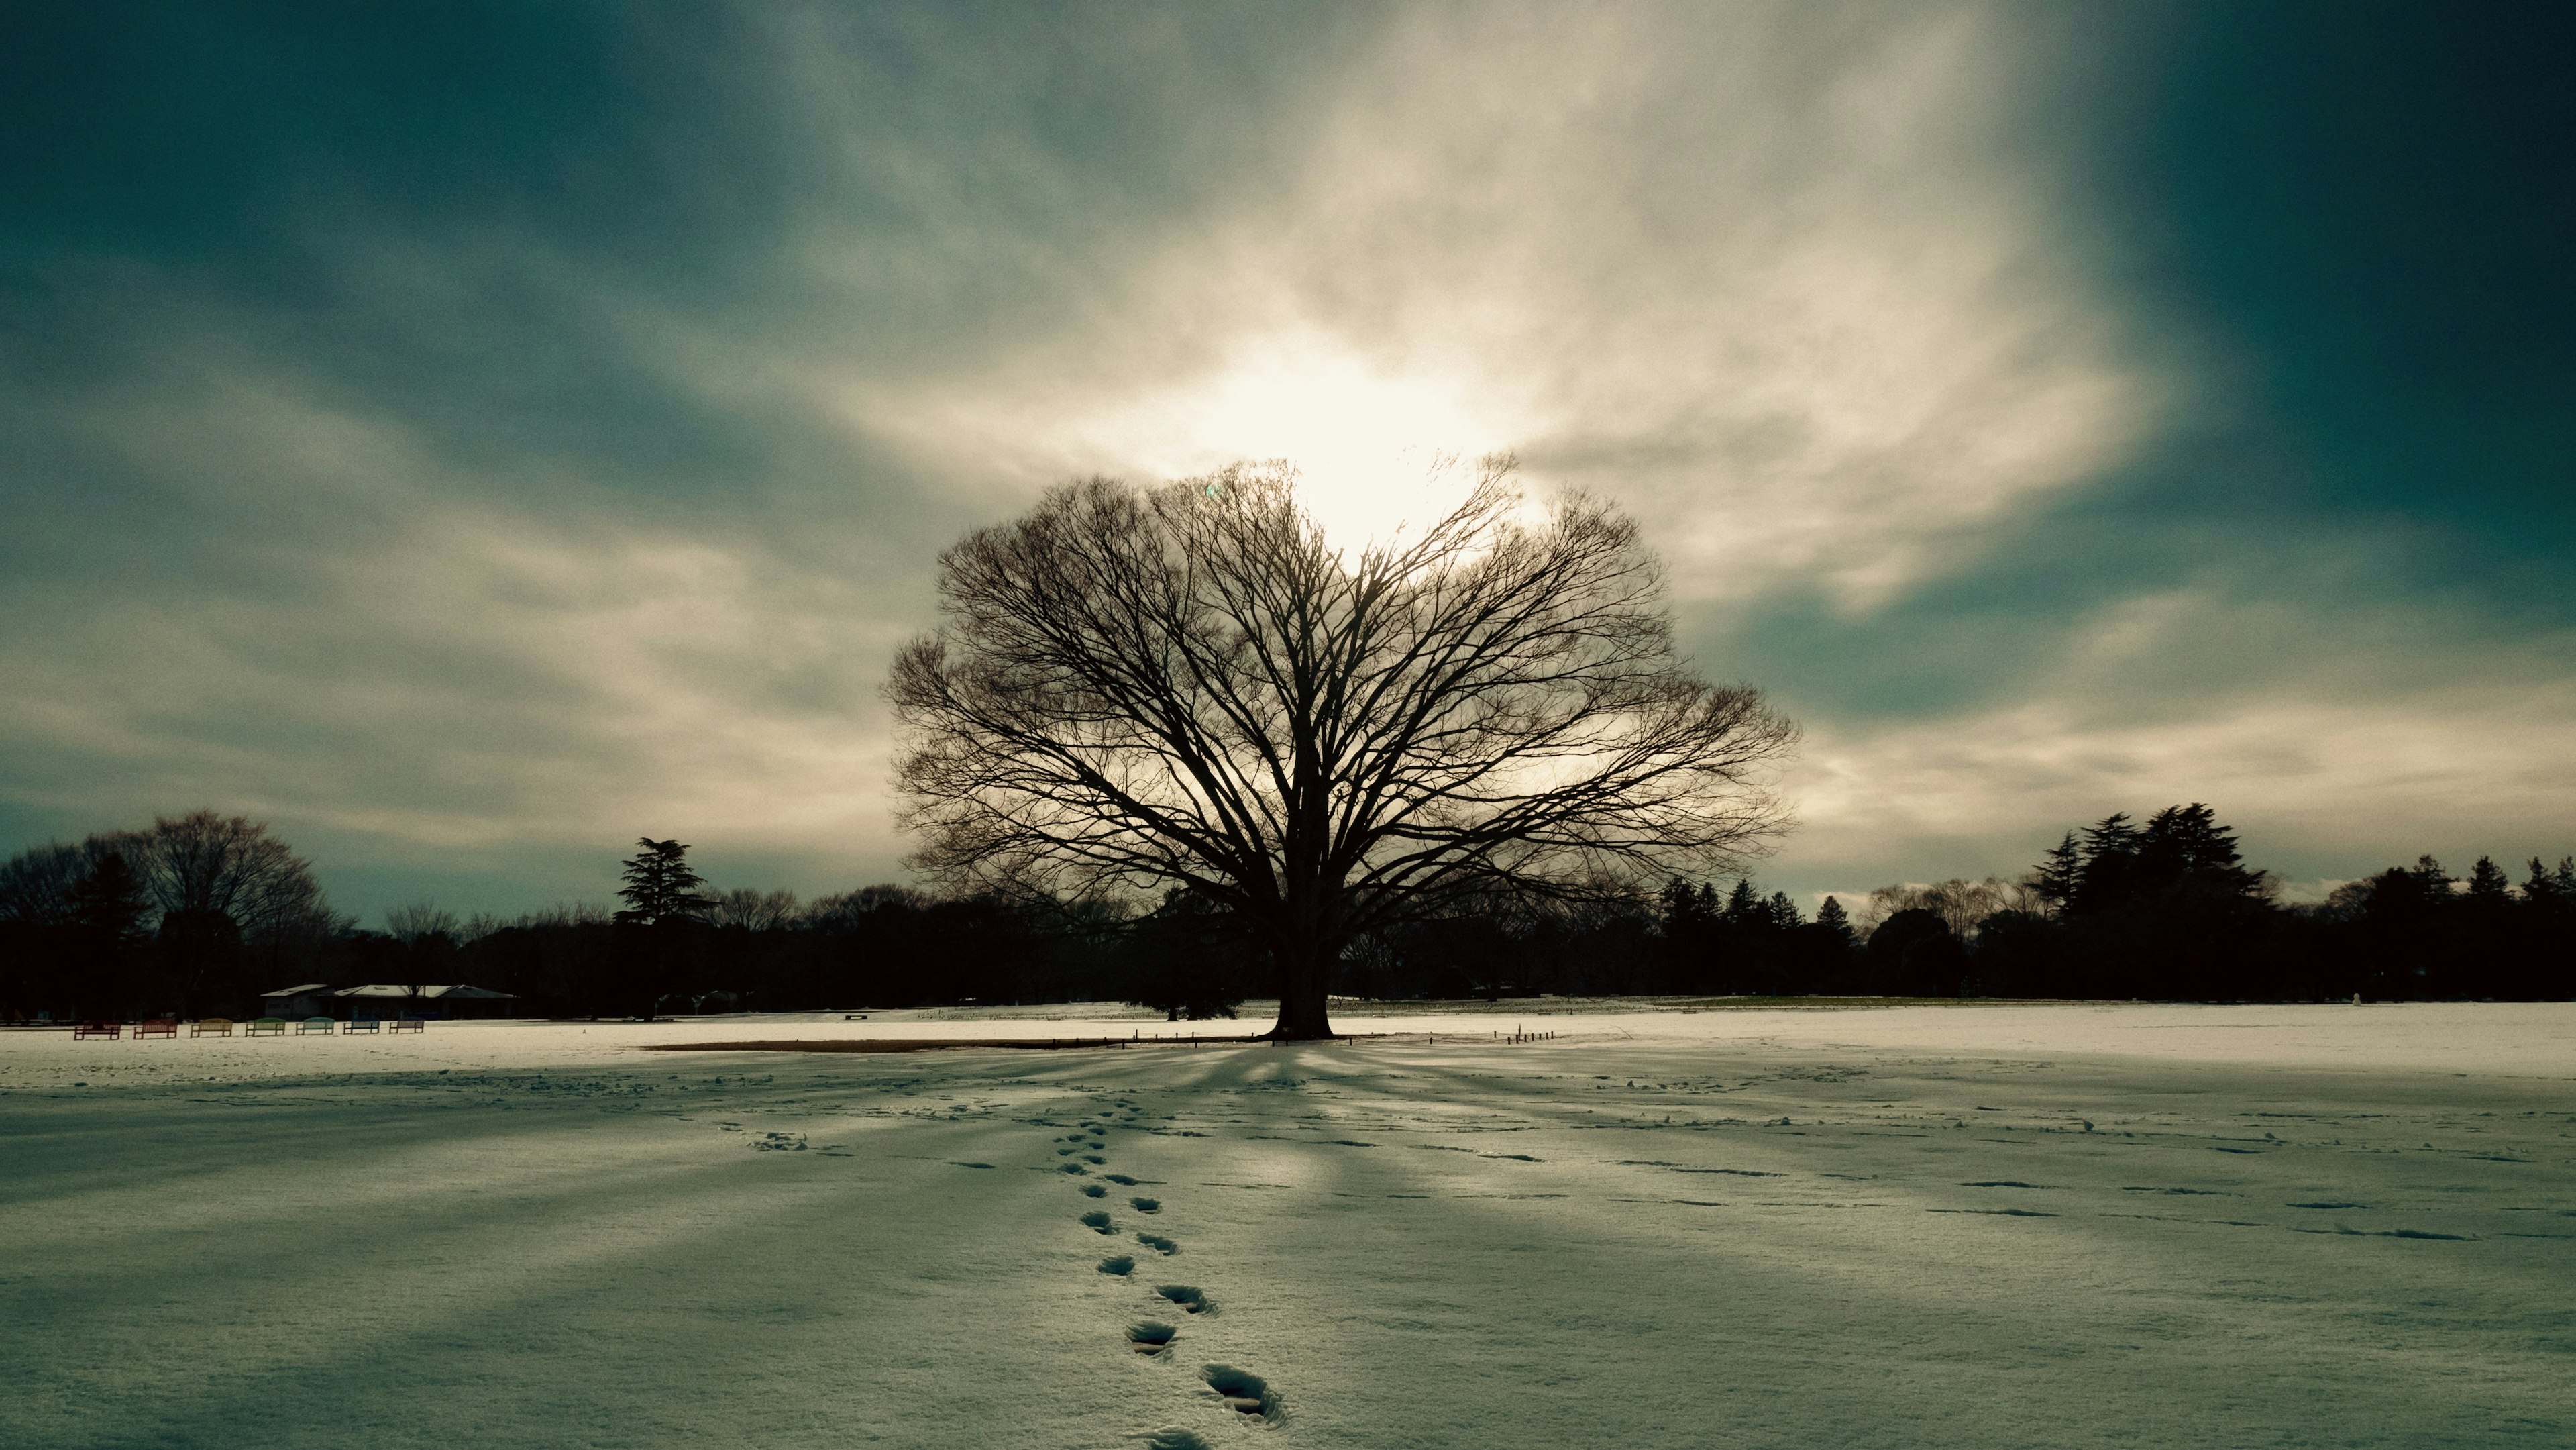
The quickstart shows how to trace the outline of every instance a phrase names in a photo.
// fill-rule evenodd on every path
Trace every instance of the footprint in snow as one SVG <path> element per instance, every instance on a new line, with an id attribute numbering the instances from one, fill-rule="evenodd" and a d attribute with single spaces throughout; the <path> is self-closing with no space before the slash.
<path id="1" fill-rule="evenodd" d="M 1136 1352 L 1150 1356 L 1159 1354 L 1168 1348 L 1177 1333 L 1175 1326 L 1153 1321 L 1145 1321 L 1131 1326 L 1128 1332 L 1129 1343 Z"/>
<path id="2" fill-rule="evenodd" d="M 1134 1186 L 1140 1181 L 1128 1175 L 1112 1173 L 1103 1175 L 1108 1182 L 1114 1183 L 1124 1186 Z"/>
<path id="3" fill-rule="evenodd" d="M 1208 1442 L 1190 1430 L 1175 1428 L 1146 1433 L 1138 1437 L 1149 1450 L 1213 1450 Z"/>
<path id="4" fill-rule="evenodd" d="M 1105 1158 L 1094 1154 L 1084 1154 L 1084 1161 L 1094 1165 L 1100 1165 L 1105 1164 Z"/>
<path id="5" fill-rule="evenodd" d="M 1107 1191 L 1105 1186 L 1097 1183 L 1081 1185 L 1081 1191 L 1084 1196 L 1096 1199 L 1104 1197 Z"/>
<path id="6" fill-rule="evenodd" d="M 1153 1214 L 1159 1212 L 1161 1205 L 1158 1199 L 1140 1196 L 1131 1198 L 1131 1206 L 1140 1213 Z"/>
<path id="7" fill-rule="evenodd" d="M 1262 1377 L 1229 1366 L 1212 1364 L 1205 1367 L 1203 1378 L 1210 1388 L 1224 1398 L 1227 1407 L 1245 1415 L 1267 1420 L 1275 1420 L 1279 1412 L 1279 1397 Z"/>
<path id="8" fill-rule="evenodd" d="M 1139 1242 L 1165 1256 L 1175 1255 L 1179 1252 L 1177 1243 L 1169 1238 L 1140 1232 L 1136 1236 Z"/>
<path id="9" fill-rule="evenodd" d="M 1193 1286 L 1181 1285 L 1157 1285 L 1155 1293 L 1193 1315 L 1212 1312 L 1214 1307 L 1201 1290 Z"/>
<path id="10" fill-rule="evenodd" d="M 1100 1234 L 1107 1235 L 1115 1232 L 1114 1226 L 1107 1212 L 1093 1211 L 1081 1215 L 1080 1222 Z"/>

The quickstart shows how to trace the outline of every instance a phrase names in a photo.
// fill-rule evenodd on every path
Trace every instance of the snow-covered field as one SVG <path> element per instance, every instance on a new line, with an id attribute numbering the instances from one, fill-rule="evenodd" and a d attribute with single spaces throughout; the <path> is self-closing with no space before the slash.
<path id="1" fill-rule="evenodd" d="M 1104 1008 L 714 1019 L 665 1025 L 454 1024 L 411 1038 L 74 1042 L 64 1033 L 0 1033 L 0 1444 L 12 1446 L 1601 1446 L 2576 1445 L 2576 1006 L 2212 1007 L 1977 1005 L 1850 1010 L 1582 1010 L 1579 1003 L 1338 1017 L 1373 1040 L 1309 1047 L 1158 1045 L 1161 1020 Z M 1134 1033 L 1133 1051 L 958 1050 L 890 1055 L 640 1051 L 647 1044 L 759 1039 L 1093 1036 Z M 1144 1322 L 1177 1331 L 1151 1356 L 1128 1343 Z M 1203 1313 L 1157 1291 L 1196 1289 Z"/>

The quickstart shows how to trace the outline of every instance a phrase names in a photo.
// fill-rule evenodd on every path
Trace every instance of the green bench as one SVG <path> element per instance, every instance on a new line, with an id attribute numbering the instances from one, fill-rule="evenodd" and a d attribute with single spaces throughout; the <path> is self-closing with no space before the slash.
<path id="1" fill-rule="evenodd" d="M 276 1017 L 261 1017 L 243 1024 L 245 1036 L 276 1035 L 283 1035 L 286 1027 L 285 1019 Z"/>

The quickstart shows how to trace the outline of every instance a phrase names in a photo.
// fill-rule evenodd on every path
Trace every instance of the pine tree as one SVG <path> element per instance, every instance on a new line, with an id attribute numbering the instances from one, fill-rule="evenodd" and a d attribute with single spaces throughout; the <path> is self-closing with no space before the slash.
<path id="1" fill-rule="evenodd" d="M 2454 878 L 2449 876 L 2439 861 L 2428 854 L 2419 855 L 2418 863 L 2406 873 L 2424 900 L 2429 903 L 2438 904 L 2449 899 Z"/>
<path id="2" fill-rule="evenodd" d="M 2053 914 L 2061 913 L 2073 902 L 2082 879 L 2085 855 L 2072 830 L 2033 869 L 2032 885 L 2038 896 L 2047 904 Z"/>
<path id="3" fill-rule="evenodd" d="M 2071 902 L 2073 910 L 2087 914 L 2112 909 L 2125 904 L 2130 896 L 2141 835 L 2125 813 L 2115 813 L 2082 831 L 2081 849 L 2084 862 Z"/>
<path id="4" fill-rule="evenodd" d="M 629 905 L 615 915 L 616 922 L 650 926 L 665 920 L 695 920 L 711 903 L 696 891 L 705 881 L 684 862 L 688 846 L 677 841 L 640 838 L 637 844 L 644 849 L 638 855 L 623 862 L 625 886 L 618 893 Z"/>
<path id="5" fill-rule="evenodd" d="M 2482 855 L 2477 860 L 2468 879 L 2467 896 L 2471 901 L 2490 906 L 2502 904 L 2509 900 L 2510 890 L 2507 876 L 2488 856 Z"/>
<path id="6" fill-rule="evenodd" d="M 2556 882 L 2540 857 L 2529 858 L 2529 876 L 2522 889 L 2526 903 L 2543 906 L 2555 903 L 2558 899 Z"/>
<path id="7" fill-rule="evenodd" d="M 1676 876 L 1661 892 L 1659 898 L 1664 934 L 1670 939 L 1679 939 L 1704 923 L 1708 915 L 1703 908 L 1701 891 L 1682 878 Z"/>
<path id="8" fill-rule="evenodd" d="M 2082 831 L 2082 854 L 2088 865 L 2105 856 L 2125 856 L 2135 851 L 2139 833 L 2125 812 L 2113 814 Z"/>
<path id="9" fill-rule="evenodd" d="M 2258 894 L 2265 874 L 2244 869 L 2233 831 L 2217 822 L 2213 809 L 2202 802 L 2161 809 L 2137 836 L 2132 887 L 2137 890 L 2160 890 L 2184 885 L 2242 895 Z"/>
<path id="10" fill-rule="evenodd" d="M 1762 899 L 1755 891 L 1748 878 L 1740 878 L 1729 894 L 1723 914 L 1728 925 L 1739 930 L 1761 925 L 1765 914 Z"/>
<path id="11" fill-rule="evenodd" d="M 1801 913 L 1793 900 L 1784 892 L 1775 892 L 1769 899 L 1768 905 L 1770 921 L 1783 931 L 1796 928 L 1803 923 Z"/>
<path id="12" fill-rule="evenodd" d="M 2529 877 L 2521 889 L 2524 904 L 2542 913 L 2576 912 L 2576 858 L 2562 858 L 2554 872 L 2537 856 L 2529 859 Z"/>
<path id="13" fill-rule="evenodd" d="M 1852 940 L 1853 931 L 1846 911 L 1837 898 L 1828 896 L 1820 907 L 1815 924 L 1832 932 L 1847 944 Z"/>

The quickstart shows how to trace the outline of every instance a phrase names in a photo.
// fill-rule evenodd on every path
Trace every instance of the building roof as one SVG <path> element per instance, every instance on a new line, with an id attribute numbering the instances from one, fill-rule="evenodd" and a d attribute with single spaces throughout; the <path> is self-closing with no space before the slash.
<path id="1" fill-rule="evenodd" d="M 270 990 L 259 994 L 262 998 L 288 997 L 320 992 L 325 992 L 330 990 L 325 983 L 310 983 Z"/>
<path id="2" fill-rule="evenodd" d="M 429 985 L 369 984 L 338 989 L 332 995 L 346 998 L 371 999 L 483 999 L 496 1000 L 513 999 L 515 995 L 463 984 Z"/>

